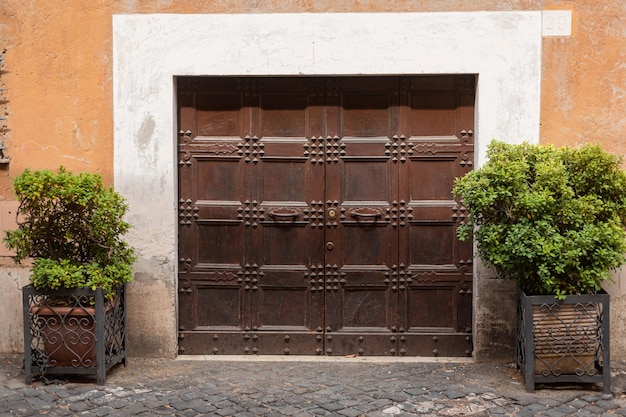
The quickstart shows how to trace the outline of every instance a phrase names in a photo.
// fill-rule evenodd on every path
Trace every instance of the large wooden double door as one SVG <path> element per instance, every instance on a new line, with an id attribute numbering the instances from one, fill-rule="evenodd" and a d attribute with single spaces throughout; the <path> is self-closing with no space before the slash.
<path id="1" fill-rule="evenodd" d="M 374 77 L 214 77 L 178 79 L 179 139 L 179 352 L 185 354 L 279 354 L 467 356 L 472 352 L 472 244 L 457 241 L 456 229 L 465 219 L 465 210 L 451 195 L 454 179 L 472 169 L 475 77 L 460 76 Z"/>

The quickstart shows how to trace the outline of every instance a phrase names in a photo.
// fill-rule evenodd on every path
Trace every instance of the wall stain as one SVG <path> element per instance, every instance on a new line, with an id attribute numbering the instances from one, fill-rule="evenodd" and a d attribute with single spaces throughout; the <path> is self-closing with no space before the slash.
<path id="1" fill-rule="evenodd" d="M 146 149 L 148 145 L 152 142 L 152 138 L 155 132 L 156 124 L 152 116 L 148 116 L 143 121 L 136 136 L 136 142 L 138 146 L 142 151 Z"/>

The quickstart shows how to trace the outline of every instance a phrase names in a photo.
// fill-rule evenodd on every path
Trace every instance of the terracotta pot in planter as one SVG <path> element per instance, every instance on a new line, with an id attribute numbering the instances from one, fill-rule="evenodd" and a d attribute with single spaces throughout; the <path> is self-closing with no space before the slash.
<path id="1" fill-rule="evenodd" d="M 544 376 L 565 374 L 576 375 L 594 375 L 598 373 L 597 365 L 601 365 L 603 358 L 599 355 L 600 341 L 597 330 L 601 329 L 600 314 L 597 303 L 589 303 L 587 304 L 551 304 L 533 305 L 533 318 L 535 357 L 535 374 Z"/>
<path id="2" fill-rule="evenodd" d="M 38 290 L 29 285 L 23 289 L 24 315 L 24 340 L 25 364 L 24 369 L 26 384 L 30 383 L 36 374 L 44 378 L 46 374 L 55 375 L 67 374 L 80 375 L 95 375 L 100 386 L 105 383 L 106 373 L 110 368 L 121 362 L 127 364 L 126 340 L 125 286 L 117 287 L 112 300 L 106 299 L 102 289 L 93 290 L 85 289 Z M 58 305 L 57 300 L 63 300 L 65 305 Z"/>
<path id="3" fill-rule="evenodd" d="M 609 326 L 609 295 L 605 293 L 586 295 L 570 295 L 564 300 L 558 300 L 551 296 L 528 296 L 520 291 L 518 310 L 518 326 L 517 363 L 523 374 L 528 391 L 533 391 L 535 383 L 571 382 L 588 383 L 602 382 L 604 393 L 610 393 L 610 349 Z"/>
<path id="4" fill-rule="evenodd" d="M 95 325 L 96 311 L 95 307 L 73 306 L 32 306 L 29 312 L 37 317 L 37 323 L 43 342 L 50 366 L 83 366 L 90 367 L 96 365 L 96 329 Z M 112 308 L 112 303 L 105 303 L 105 315 L 109 314 Z"/>

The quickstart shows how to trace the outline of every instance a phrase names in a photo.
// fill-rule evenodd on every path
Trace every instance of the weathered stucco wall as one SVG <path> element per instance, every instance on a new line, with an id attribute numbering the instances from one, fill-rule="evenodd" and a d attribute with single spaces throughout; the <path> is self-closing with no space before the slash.
<path id="1" fill-rule="evenodd" d="M 0 168 L 0 200 L 12 200 L 10 180 L 25 168 L 53 168 L 62 164 L 73 170 L 101 172 L 107 183 L 114 183 L 113 41 L 112 18 L 114 14 L 180 13 L 284 13 L 523 11 L 554 9 L 573 10 L 572 36 L 543 39 L 541 61 L 541 110 L 540 141 L 567 145 L 593 141 L 620 155 L 626 153 L 625 131 L 626 119 L 626 47 L 626 3 L 621 0 L 587 0 L 565 1 L 537 0 L 463 0 L 432 2 L 418 2 L 407 0 L 372 1 L 356 0 L 257 0 L 244 2 L 232 0 L 206 2 L 162 0 L 156 1 L 130 0 L 69 0 L 52 2 L 43 0 L 3 0 L 0 4 L 0 48 L 6 48 L 6 72 L 0 81 L 6 89 L 9 133 L 6 144 L 12 160 L 8 167 Z M 168 300 L 167 306 L 130 311 L 131 353 L 152 356 L 174 356 L 171 335 L 164 343 L 162 335 L 172 333 L 175 292 L 174 261 L 163 257 L 147 244 L 141 248 L 137 279 L 129 292 L 130 301 L 139 300 L 144 304 Z M 501 356 L 511 345 L 505 346 L 512 331 L 501 311 L 505 302 L 500 289 L 508 286 L 483 274 L 477 285 L 477 322 L 482 323 L 475 336 L 492 342 L 481 347 L 485 358 Z M 2 274 L 0 315 L 12 317 L 21 304 L 19 292 Z M 616 274 L 616 284 L 610 287 L 614 317 L 623 317 L 626 310 L 626 292 L 622 284 L 622 274 Z M 626 359 L 626 324 L 614 318 L 612 352 L 614 358 Z M 144 227 L 151 233 L 136 239 L 145 243 L 165 225 L 151 224 Z M 0 351 L 14 351 L 19 344 L 0 340 Z M 135 223 L 149 223 L 135 207 Z M 473 27 L 457 27 L 458 32 L 471 31 Z M 173 151 L 173 145 L 160 151 Z M 24 272 L 11 272 L 23 278 Z M 141 169 L 133 173 L 141 178 Z"/>

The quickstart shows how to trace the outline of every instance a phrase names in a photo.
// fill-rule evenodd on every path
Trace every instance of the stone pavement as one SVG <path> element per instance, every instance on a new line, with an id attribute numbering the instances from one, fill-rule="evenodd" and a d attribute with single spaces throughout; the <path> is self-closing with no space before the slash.
<path id="1" fill-rule="evenodd" d="M 26 387 L 21 372 L 21 355 L 0 356 L 0 416 L 182 416 L 332 416 L 343 417 L 366 416 L 601 416 L 626 416 L 626 366 L 614 363 L 612 377 L 612 395 L 604 396 L 599 386 L 556 386 L 540 387 L 533 393 L 526 392 L 516 369 L 510 364 L 478 364 L 467 361 L 382 360 L 369 358 L 261 358 L 257 359 L 212 357 L 208 360 L 176 360 L 131 358 L 127 367 L 119 365 L 108 372 L 106 385 L 98 386 L 91 380 L 51 381 L 59 383 L 46 385 L 40 380 Z"/>

